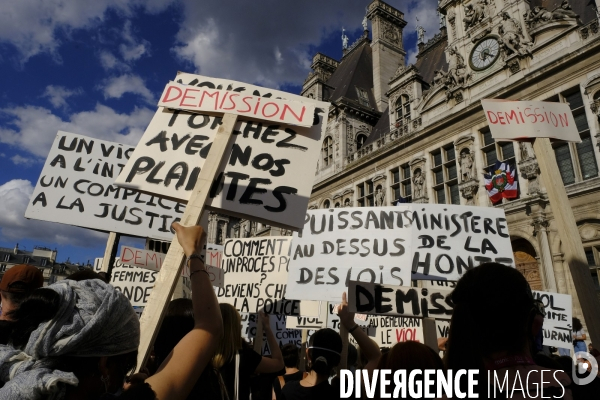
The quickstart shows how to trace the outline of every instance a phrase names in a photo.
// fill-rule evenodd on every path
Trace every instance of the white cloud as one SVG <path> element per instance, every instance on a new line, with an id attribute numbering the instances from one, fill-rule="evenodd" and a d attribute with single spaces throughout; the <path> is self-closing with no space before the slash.
<path id="1" fill-rule="evenodd" d="M 68 120 L 64 120 L 47 108 L 31 106 L 25 106 L 6 109 L 0 109 L 0 113 L 9 120 L 8 127 L 0 128 L 0 143 L 12 145 L 19 149 L 40 157 L 46 158 L 58 130 L 81 134 L 105 140 L 134 145 L 138 142 L 155 112 L 147 108 L 136 108 L 130 113 L 119 113 L 113 109 L 98 103 L 95 109 L 72 114 Z"/>
<path id="2" fill-rule="evenodd" d="M 88 29 L 98 25 L 104 20 L 106 11 L 112 9 L 123 15 L 130 15 L 139 10 L 144 10 L 151 13 L 156 13 L 163 10 L 174 2 L 174 0 L 106 0 L 81 1 L 64 0 L 17 0 L 2 2 L 2 12 L 0 12 L 0 42 L 10 43 L 16 47 L 20 54 L 20 61 L 25 62 L 34 55 L 44 52 L 52 53 L 54 57 L 58 58 L 57 50 L 61 42 L 56 38 L 55 33 L 58 29 L 68 33 L 76 29 Z"/>
<path id="3" fill-rule="evenodd" d="M 101 65 L 105 70 L 109 70 L 113 69 L 125 71 L 131 70 L 129 66 L 118 59 L 109 51 L 104 50 L 100 52 L 99 57 Z"/>
<path id="4" fill-rule="evenodd" d="M 34 189 L 32 183 L 27 180 L 15 179 L 0 185 L 0 239 L 7 241 L 19 241 L 25 239 L 39 240 L 44 242 L 86 247 L 93 247 L 106 241 L 106 234 L 78 227 L 49 222 L 25 219 L 24 214 Z"/>
<path id="5" fill-rule="evenodd" d="M 143 79 L 136 75 L 121 75 L 123 76 L 109 78 L 103 82 L 100 86 L 103 91 L 105 98 L 121 98 L 124 94 L 129 93 L 137 94 L 141 96 L 149 103 L 154 103 L 154 96 L 150 90 L 146 87 Z"/>
<path id="6" fill-rule="evenodd" d="M 184 18 L 177 36 L 177 43 L 173 50 L 180 59 L 190 62 L 197 71 L 203 75 L 235 79 L 277 88 L 284 84 L 301 84 L 309 72 L 308 67 L 314 54 L 311 46 L 319 45 L 323 39 L 333 32 L 341 31 L 342 26 L 352 30 L 362 31 L 361 23 L 367 2 L 335 0 L 325 1 L 264 1 L 207 0 L 203 1 L 184 0 L 182 14 Z M 341 39 L 338 54 L 328 54 L 336 59 L 341 56 Z"/>
<path id="7" fill-rule="evenodd" d="M 34 159 L 35 158 L 24 157 L 17 154 L 12 157 L 11 156 L 11 161 L 16 165 L 24 166 L 25 167 L 29 167 L 35 164 L 38 160 Z"/>
<path id="8" fill-rule="evenodd" d="M 132 31 L 132 25 L 130 20 L 126 20 L 122 33 L 122 37 L 126 43 L 121 44 L 119 47 L 120 52 L 124 60 L 128 62 L 134 61 L 139 59 L 144 55 L 149 55 L 150 49 L 150 44 L 147 40 L 141 39 L 139 42 L 135 37 Z"/>
<path id="9" fill-rule="evenodd" d="M 82 94 L 83 92 L 81 88 L 71 90 L 61 86 L 48 85 L 41 97 L 47 98 L 54 108 L 66 108 L 68 105 L 66 101 L 69 97 Z"/>

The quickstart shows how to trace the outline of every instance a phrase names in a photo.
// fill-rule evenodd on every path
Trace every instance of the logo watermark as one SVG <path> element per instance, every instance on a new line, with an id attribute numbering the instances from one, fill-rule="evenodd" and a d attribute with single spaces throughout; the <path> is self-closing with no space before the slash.
<path id="1" fill-rule="evenodd" d="M 596 359 L 588 352 L 581 351 L 575 353 L 573 360 L 574 362 L 572 372 L 572 376 L 575 384 L 580 385 L 586 385 L 592 382 L 596 377 L 598 373 L 598 363 Z M 587 372 L 587 376 L 581 377 L 579 376 L 586 374 Z"/>

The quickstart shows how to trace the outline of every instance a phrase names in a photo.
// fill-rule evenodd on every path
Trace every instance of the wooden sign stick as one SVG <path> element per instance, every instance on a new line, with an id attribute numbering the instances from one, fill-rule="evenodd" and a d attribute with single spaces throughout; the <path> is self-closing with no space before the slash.
<path id="1" fill-rule="evenodd" d="M 301 351 L 300 355 L 301 357 L 299 366 L 299 370 L 304 373 L 307 369 L 306 362 L 306 349 L 308 346 L 307 339 L 308 341 L 308 330 L 306 329 L 302 329 L 301 334 L 302 335 L 301 340 Z"/>
<path id="2" fill-rule="evenodd" d="M 110 232 L 107 241 L 107 243 L 102 261 L 101 272 L 106 272 L 108 281 L 110 281 L 111 275 L 115 260 L 119 242 L 120 238 L 120 234 L 115 232 Z"/>
<path id="3" fill-rule="evenodd" d="M 431 348 L 437 353 L 439 352 L 439 349 L 437 341 L 436 327 L 436 323 L 434 318 L 423 318 L 422 323 L 423 321 L 423 328 L 424 344 Z"/>
<path id="4" fill-rule="evenodd" d="M 179 277 L 185 260 L 185 255 L 182 248 L 174 235 L 172 242 L 161 269 L 156 278 L 156 283 L 149 297 L 147 304 L 140 320 L 141 335 L 138 352 L 137 368 L 138 372 L 144 366 L 163 319 Z M 224 114 L 221 124 L 217 132 L 192 193 L 180 223 L 185 226 L 197 225 L 204 210 L 214 178 L 220 167 L 225 153 L 229 145 L 234 127 L 238 116 L 230 114 Z"/>
<path id="5" fill-rule="evenodd" d="M 560 173 L 552 146 L 548 138 L 536 138 L 534 144 L 534 150 L 540 167 L 541 177 L 544 181 L 553 216 L 556 220 L 563 250 L 571 273 L 576 291 L 586 323 L 588 333 L 593 343 L 600 343 L 600 304 L 593 284 L 580 234 L 576 224 L 575 218 L 564 186 L 560 180 Z"/>

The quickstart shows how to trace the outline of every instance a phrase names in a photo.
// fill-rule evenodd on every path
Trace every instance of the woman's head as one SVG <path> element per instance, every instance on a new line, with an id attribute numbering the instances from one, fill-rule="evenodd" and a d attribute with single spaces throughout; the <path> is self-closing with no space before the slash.
<path id="1" fill-rule="evenodd" d="M 448 369 L 468 368 L 482 368 L 483 358 L 497 352 L 519 353 L 527 350 L 531 334 L 532 322 L 536 312 L 533 301 L 532 293 L 528 283 L 521 273 L 514 268 L 495 263 L 486 263 L 465 273 L 458 282 L 452 294 L 454 309 L 450 327 L 446 358 Z"/>
<path id="2" fill-rule="evenodd" d="M 285 367 L 290 368 L 297 368 L 299 360 L 299 350 L 294 343 L 289 343 L 280 348 L 283 356 L 284 362 Z"/>
<path id="3" fill-rule="evenodd" d="M 393 371 L 400 370 L 406 370 L 407 374 L 411 371 L 415 369 L 423 370 L 428 369 L 444 369 L 443 363 L 439 355 L 429 347 L 418 342 L 412 341 L 398 343 L 392 347 L 390 351 L 384 355 L 386 356 L 381 358 L 377 368 L 380 369 L 389 369 Z"/>
<path id="4" fill-rule="evenodd" d="M 342 348 L 342 341 L 340 335 L 332 329 L 326 328 L 319 330 L 312 335 L 309 341 L 309 345 L 307 349 L 307 355 L 310 369 L 321 375 L 330 375 L 332 369 L 340 363 Z"/>
<path id="5" fill-rule="evenodd" d="M 194 323 L 193 308 L 191 299 L 180 298 L 171 301 L 168 306 L 167 313 L 163 321 L 154 345 L 154 351 L 156 359 L 156 364 L 157 368 L 164 360 L 182 338 L 194 328 Z"/>
<path id="6" fill-rule="evenodd" d="M 213 358 L 213 366 L 216 368 L 220 368 L 232 359 L 242 347 L 241 326 L 241 318 L 235 307 L 229 304 L 221 303 L 219 305 L 223 321 L 223 335 Z"/>
<path id="7" fill-rule="evenodd" d="M 574 317 L 572 319 L 573 330 L 577 332 L 578 331 L 582 330 L 583 328 L 581 321 L 578 318 Z"/>

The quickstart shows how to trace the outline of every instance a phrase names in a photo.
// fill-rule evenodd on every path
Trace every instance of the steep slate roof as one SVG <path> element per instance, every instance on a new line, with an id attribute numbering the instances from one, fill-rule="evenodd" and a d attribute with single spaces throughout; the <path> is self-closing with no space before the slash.
<path id="1" fill-rule="evenodd" d="M 370 107 L 376 109 L 376 103 L 373 93 L 373 70 L 372 51 L 368 40 L 362 39 L 362 43 L 357 44 L 350 52 L 343 57 L 338 67 L 328 80 L 326 84 L 335 88 L 329 97 L 329 101 L 335 102 L 341 97 L 354 101 L 358 105 L 360 105 L 356 86 L 368 92 Z"/>
<path id="2" fill-rule="evenodd" d="M 429 41 L 425 46 L 422 52 L 419 52 L 415 65 L 423 79 L 427 84 L 431 85 L 435 70 L 447 70 L 448 64 L 444 52 L 447 46 L 447 36 L 443 36 L 433 43 L 429 45 Z"/>
<path id="3" fill-rule="evenodd" d="M 586 24 L 594 19 L 596 14 L 593 8 L 594 0 L 569 0 L 569 3 L 573 11 L 579 15 L 579 17 L 584 24 Z M 530 8 L 532 9 L 537 6 L 544 7 L 547 11 L 552 11 L 561 6 L 562 0 L 531 0 Z"/>
<path id="4" fill-rule="evenodd" d="M 372 143 L 376 142 L 376 140 L 383 136 L 390 131 L 389 106 L 383 113 L 377 123 L 368 137 L 365 141 L 363 145 L 364 146 L 368 145 Z"/>

